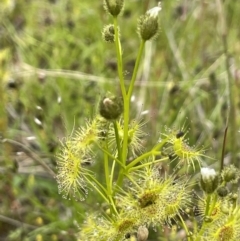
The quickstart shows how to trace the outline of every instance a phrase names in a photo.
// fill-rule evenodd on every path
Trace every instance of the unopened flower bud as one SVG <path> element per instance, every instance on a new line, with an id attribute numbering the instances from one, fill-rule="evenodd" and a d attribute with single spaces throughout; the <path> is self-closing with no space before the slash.
<path id="1" fill-rule="evenodd" d="M 218 188 L 217 191 L 218 195 L 221 197 L 226 197 L 228 194 L 228 189 L 224 186 L 222 186 Z"/>
<path id="2" fill-rule="evenodd" d="M 139 34 L 141 38 L 145 41 L 149 40 L 157 36 L 159 30 L 158 15 L 161 9 L 161 8 L 160 4 L 159 6 L 153 8 L 147 11 L 144 15 L 140 17 L 138 25 Z"/>
<path id="3" fill-rule="evenodd" d="M 115 17 L 119 15 L 123 8 L 124 4 L 124 0 L 104 0 L 104 6 L 107 12 L 111 14 L 111 15 Z"/>
<path id="4" fill-rule="evenodd" d="M 146 226 L 141 226 L 138 228 L 137 235 L 137 241 L 146 241 L 148 237 L 149 233 L 149 232 Z"/>
<path id="5" fill-rule="evenodd" d="M 223 181 L 228 182 L 234 182 L 234 183 L 238 181 L 239 177 L 239 170 L 233 165 L 229 165 L 231 166 L 226 166 L 223 170 L 221 174 Z"/>
<path id="6" fill-rule="evenodd" d="M 217 188 L 218 186 L 218 178 L 217 174 L 214 169 L 206 168 L 201 168 L 201 186 L 203 190 L 204 191 L 209 194 L 213 193 Z"/>
<path id="7" fill-rule="evenodd" d="M 99 111 L 101 116 L 108 120 L 116 120 L 122 114 L 123 110 L 123 105 L 122 98 L 113 96 L 105 96 L 101 101 L 99 107 Z"/>
<path id="8" fill-rule="evenodd" d="M 105 26 L 102 33 L 103 39 L 107 42 L 113 43 L 115 40 L 115 36 L 114 38 L 115 34 L 114 27 L 111 23 L 110 25 Z"/>

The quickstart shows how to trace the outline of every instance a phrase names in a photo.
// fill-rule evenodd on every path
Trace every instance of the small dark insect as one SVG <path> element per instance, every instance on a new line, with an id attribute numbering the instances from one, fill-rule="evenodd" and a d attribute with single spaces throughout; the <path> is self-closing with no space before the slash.
<path id="1" fill-rule="evenodd" d="M 10 79 L 7 84 L 7 87 L 10 89 L 17 89 L 18 85 L 16 81 L 12 79 Z"/>
<path id="2" fill-rule="evenodd" d="M 183 131 L 179 131 L 176 135 L 177 140 L 178 139 L 184 136 L 185 133 Z"/>

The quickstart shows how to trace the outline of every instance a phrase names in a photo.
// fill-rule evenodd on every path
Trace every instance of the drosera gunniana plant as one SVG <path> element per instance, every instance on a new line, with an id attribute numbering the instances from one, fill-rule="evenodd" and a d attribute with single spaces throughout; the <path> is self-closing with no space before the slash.
<path id="1" fill-rule="evenodd" d="M 240 214 L 239 197 L 236 186 L 240 176 L 239 169 L 232 165 L 225 167 L 221 163 L 219 171 L 208 167 L 202 167 L 202 160 L 212 159 L 205 155 L 203 150 L 190 146 L 186 137 L 190 132 L 183 129 L 167 129 L 165 133 L 159 134 L 159 139 L 151 149 L 145 148 L 143 143 L 147 141 L 148 136 L 144 131 L 144 127 L 148 124 L 141 119 L 130 119 L 130 105 L 137 73 L 143 53 L 146 42 L 155 39 L 159 34 L 159 21 L 158 16 L 161 9 L 161 5 L 152 8 L 139 18 L 137 29 L 140 39 L 140 44 L 131 80 L 127 85 L 124 78 L 124 67 L 122 59 L 122 51 L 118 19 L 124 9 L 124 0 L 104 0 L 104 6 L 108 14 L 112 15 L 112 22 L 104 27 L 102 33 L 103 39 L 110 44 L 115 44 L 118 68 L 118 76 L 121 92 L 120 96 L 107 92 L 99 104 L 99 112 L 93 119 L 86 122 L 86 126 L 75 130 L 69 137 L 62 141 L 61 149 L 57 157 L 58 173 L 56 177 L 60 193 L 66 198 L 73 198 L 77 201 L 86 201 L 89 188 L 97 193 L 107 208 L 104 212 L 97 210 L 93 213 L 88 214 L 77 235 L 78 241 L 118 241 L 127 240 L 146 241 L 149 234 L 154 233 L 156 239 L 169 240 L 168 234 L 171 235 L 171 240 L 179 240 L 178 232 L 160 232 L 164 229 L 176 227 L 179 232 L 183 230 L 184 236 L 181 240 L 194 241 L 240 241 L 240 226 L 239 222 Z M 94 160 L 103 162 L 105 182 L 99 181 L 91 168 Z M 192 178 L 200 168 L 199 181 L 192 181 Z M 177 164 L 177 168 L 171 169 L 172 158 Z M 96 156 L 99 151 L 103 153 L 101 157 Z M 194 210 L 198 210 L 198 216 L 196 216 Z M 99 149 L 95 154 L 95 148 Z"/>

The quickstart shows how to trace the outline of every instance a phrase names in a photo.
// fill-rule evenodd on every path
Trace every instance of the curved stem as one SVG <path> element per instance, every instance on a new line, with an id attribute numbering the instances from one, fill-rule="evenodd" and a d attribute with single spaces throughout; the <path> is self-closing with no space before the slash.
<path id="1" fill-rule="evenodd" d="M 118 158 L 115 157 L 105 149 L 101 147 L 98 143 L 96 143 L 97 147 L 111 158 L 115 161 L 123 168 L 124 168 L 123 164 L 121 162 Z"/>
<path id="2" fill-rule="evenodd" d="M 160 149 L 168 142 L 169 138 L 170 137 L 167 137 L 154 146 L 152 150 L 159 150 Z"/>
<path id="3" fill-rule="evenodd" d="M 179 213 L 178 215 L 179 219 L 180 219 L 184 229 L 187 235 L 187 239 L 188 241 L 192 241 L 193 239 L 190 235 L 190 233 L 187 226 L 186 225 L 181 215 Z"/>
<path id="4" fill-rule="evenodd" d="M 102 188 L 107 195 L 107 190 L 93 177 L 90 175 L 89 176 L 92 180 L 92 181 L 90 180 L 85 176 L 86 181 L 93 187 L 106 202 L 106 203 L 110 203 L 110 202 L 106 196 L 101 191 L 95 184 L 94 186 L 94 183 L 98 184 L 98 186 Z"/>
<path id="5" fill-rule="evenodd" d="M 136 170 L 143 168 L 143 167 L 158 163 L 169 159 L 170 158 L 167 157 L 160 159 L 152 161 L 152 162 L 143 163 L 143 164 L 132 167 L 126 170 L 128 170 L 128 173 L 130 173 Z"/>
<path id="6" fill-rule="evenodd" d="M 150 151 L 145 153 L 135 159 L 130 163 L 127 165 L 126 170 L 128 170 L 133 167 L 141 161 L 151 156 L 159 155 L 161 153 L 153 150 Z"/>
<path id="7" fill-rule="evenodd" d="M 141 191 L 142 189 L 143 188 L 139 186 L 139 185 L 130 175 L 126 174 L 126 176 L 135 186 L 137 188 Z"/>

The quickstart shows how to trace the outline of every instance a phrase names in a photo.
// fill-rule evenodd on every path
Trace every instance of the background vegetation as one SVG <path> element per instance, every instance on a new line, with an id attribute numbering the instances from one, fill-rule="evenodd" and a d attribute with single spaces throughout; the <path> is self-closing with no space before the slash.
<path id="1" fill-rule="evenodd" d="M 119 92 L 116 70 L 116 59 L 113 45 L 103 42 L 101 32 L 104 25 L 110 23 L 111 19 L 103 9 L 101 0 L 1 0 L 0 7 L 0 131 L 2 141 L 0 148 L 0 240 L 54 240 L 76 240 L 74 235 L 78 230 L 78 226 L 83 220 L 87 210 L 98 207 L 103 210 L 92 193 L 86 203 L 77 203 L 73 200 L 65 200 L 59 195 L 54 175 L 57 171 L 55 156 L 61 139 L 71 133 L 72 129 L 85 123 L 87 117 L 91 117 L 96 113 L 98 100 L 106 91 Z M 205 148 L 207 154 L 216 159 L 221 158 L 223 136 L 229 110 L 228 106 L 231 102 L 234 110 L 230 115 L 231 131 L 227 140 L 225 162 L 239 162 L 239 129 L 240 119 L 238 114 L 240 105 L 239 95 L 240 83 L 240 30 L 239 25 L 240 5 L 238 1 L 228 0 L 223 1 L 223 10 L 219 1 L 201 0 L 169 0 L 161 2 L 163 9 L 160 15 L 161 31 L 157 40 L 147 44 L 134 92 L 135 100 L 132 107 L 132 116 L 139 116 L 142 111 L 149 110 L 145 116 L 148 120 L 147 129 L 149 134 L 146 147 L 156 140 L 159 133 L 167 127 L 172 127 L 189 129 L 189 143 Z M 156 5 L 158 1 L 150 0 L 128 0 L 125 5 L 125 12 L 121 21 L 121 36 L 123 47 L 123 56 L 126 79 L 131 75 L 139 42 L 136 30 L 137 18 L 148 9 Z M 99 176 L 103 168 L 100 160 L 96 160 L 95 169 Z M 215 165 L 215 160 L 204 165 Z"/>

